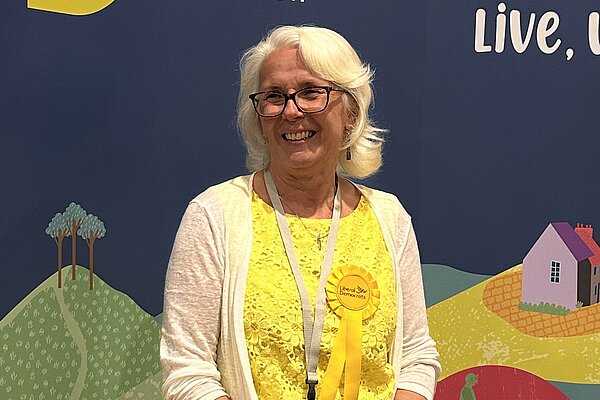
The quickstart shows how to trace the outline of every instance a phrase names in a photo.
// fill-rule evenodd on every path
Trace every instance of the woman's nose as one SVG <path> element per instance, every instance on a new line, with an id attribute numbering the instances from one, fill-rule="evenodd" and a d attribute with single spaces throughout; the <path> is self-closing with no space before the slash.
<path id="1" fill-rule="evenodd" d="M 287 99 L 285 108 L 283 111 L 283 115 L 284 119 L 289 120 L 294 120 L 302 117 L 304 114 L 297 106 L 295 102 L 292 98 L 288 98 L 290 99 Z"/>

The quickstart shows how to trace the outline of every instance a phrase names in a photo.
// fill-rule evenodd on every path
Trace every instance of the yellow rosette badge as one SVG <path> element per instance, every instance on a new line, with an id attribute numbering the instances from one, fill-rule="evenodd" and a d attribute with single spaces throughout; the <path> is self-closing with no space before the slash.
<path id="1" fill-rule="evenodd" d="M 333 400 L 338 389 L 342 374 L 345 370 L 344 389 L 344 400 L 354 400 L 358 398 L 361 367 L 362 322 L 372 316 L 378 308 L 380 301 L 380 293 L 377 283 L 370 273 L 361 267 L 353 266 L 342 266 L 333 271 L 328 279 L 326 287 L 327 302 L 334 313 L 341 318 L 339 328 L 335 338 L 329 363 L 319 393 L 319 400 Z"/>

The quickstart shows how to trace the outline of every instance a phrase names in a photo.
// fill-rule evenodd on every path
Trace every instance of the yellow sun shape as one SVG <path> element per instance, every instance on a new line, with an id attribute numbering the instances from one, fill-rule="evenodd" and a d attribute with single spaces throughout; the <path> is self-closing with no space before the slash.
<path id="1" fill-rule="evenodd" d="M 365 320 L 373 315 L 379 306 L 380 300 L 380 292 L 376 281 L 368 271 L 361 267 L 350 265 L 345 265 L 334 270 L 329 277 L 326 286 L 326 292 L 328 304 L 334 313 L 341 318 L 347 310 L 352 311 L 362 311 L 362 319 Z"/>

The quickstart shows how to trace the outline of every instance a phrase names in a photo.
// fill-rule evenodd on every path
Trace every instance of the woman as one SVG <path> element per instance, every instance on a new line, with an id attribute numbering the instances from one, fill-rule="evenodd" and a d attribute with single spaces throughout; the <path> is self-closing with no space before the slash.
<path id="1" fill-rule="evenodd" d="M 325 28 L 284 26 L 271 31 L 260 43 L 246 52 L 241 61 L 241 87 L 238 108 L 238 123 L 248 151 L 247 165 L 253 173 L 210 188 L 190 202 L 177 234 L 167 273 L 161 355 L 165 380 L 163 390 L 166 399 L 321 399 L 432 399 L 436 379 L 440 371 L 435 345 L 428 333 L 417 246 L 410 219 L 395 196 L 351 183 L 345 176 L 363 178 L 377 171 L 381 164 L 382 130 L 374 127 L 368 119 L 372 73 L 342 36 Z"/>

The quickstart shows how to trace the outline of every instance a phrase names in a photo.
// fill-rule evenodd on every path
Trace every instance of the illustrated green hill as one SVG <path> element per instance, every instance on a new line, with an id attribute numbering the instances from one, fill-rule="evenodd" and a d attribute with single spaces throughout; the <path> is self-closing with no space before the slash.
<path id="1" fill-rule="evenodd" d="M 465 272 L 446 265 L 438 264 L 422 264 L 422 271 L 425 293 L 425 298 L 427 307 L 431 306 L 447 299 L 489 278 L 491 276 Z"/>
<path id="2" fill-rule="evenodd" d="M 160 380 L 159 347 L 160 326 L 153 317 L 144 311 L 128 296 L 112 288 L 96 276 L 93 290 L 89 290 L 89 270 L 78 266 L 76 281 L 70 280 L 70 274 L 63 274 L 63 288 L 58 290 L 56 274 L 52 275 L 35 289 L 12 310 L 0 323 L 0 400 L 37 399 L 41 400 L 84 399 L 110 400 L 131 394 L 139 384 L 141 389 L 134 398 L 160 399 L 159 384 Z"/>
<path id="3" fill-rule="evenodd" d="M 70 273 L 64 273 L 63 288 L 57 289 L 56 274 L 51 276 L 28 295 L 0 322 L 0 400 L 22 399 L 119 400 L 133 399 L 162 400 L 160 391 L 161 379 L 159 357 L 160 316 L 153 317 L 145 312 L 128 296 L 112 288 L 96 276 L 94 281 L 95 289 L 89 290 L 89 270 L 78 266 L 76 281 L 71 281 Z M 501 348 L 512 349 L 522 338 L 513 331 L 510 343 L 503 347 L 495 345 L 507 327 L 503 324 L 496 326 L 477 316 L 487 315 L 482 308 L 480 288 L 486 276 L 472 274 L 441 265 L 423 264 L 423 272 L 428 310 L 432 332 L 442 355 L 445 373 L 457 368 L 449 355 L 467 351 L 477 353 L 494 345 L 494 350 L 485 352 L 490 358 L 465 364 L 512 363 L 493 357 L 507 353 Z M 600 385 L 586 385 L 561 382 L 552 382 L 573 400 L 598 398 Z M 570 348 L 564 343 L 552 343 L 557 339 L 549 339 L 549 344 L 557 348 Z M 597 339 L 597 334 L 586 337 L 588 342 Z M 453 335 L 454 340 L 448 340 L 447 335 Z M 533 342 L 525 348 L 535 348 Z M 488 336 L 477 338 L 482 332 Z"/>

